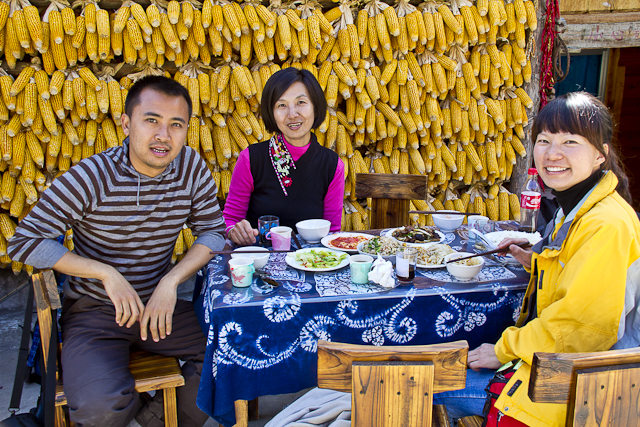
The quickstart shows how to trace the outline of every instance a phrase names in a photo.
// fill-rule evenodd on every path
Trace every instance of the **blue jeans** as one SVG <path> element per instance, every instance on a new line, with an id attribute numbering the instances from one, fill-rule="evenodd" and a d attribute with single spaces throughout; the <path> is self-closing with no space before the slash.
<path id="1" fill-rule="evenodd" d="M 442 404 L 446 405 L 449 416 L 455 419 L 467 416 L 476 415 L 483 415 L 483 409 L 487 396 L 487 394 L 485 390 L 495 373 L 495 370 L 485 369 L 478 371 L 467 369 L 466 386 L 464 389 L 434 394 L 434 404 Z"/>

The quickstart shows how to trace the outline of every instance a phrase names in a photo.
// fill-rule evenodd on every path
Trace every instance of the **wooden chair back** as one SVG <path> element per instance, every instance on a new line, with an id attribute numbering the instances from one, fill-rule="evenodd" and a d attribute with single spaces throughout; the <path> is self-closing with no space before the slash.
<path id="1" fill-rule="evenodd" d="M 568 404 L 566 426 L 640 426 L 640 348 L 624 349 L 603 352 L 563 354 L 559 353 L 534 353 L 528 393 L 532 401 L 542 403 L 559 403 Z"/>
<path id="2" fill-rule="evenodd" d="M 364 174 L 358 173 L 356 177 L 356 198 L 372 198 L 370 226 L 371 229 L 402 227 L 410 224 L 409 213 L 410 200 L 425 200 L 428 194 L 427 187 L 428 176 L 422 175 L 396 174 Z"/>
<path id="3" fill-rule="evenodd" d="M 179 362 L 176 358 L 141 351 L 131 353 L 129 367 L 135 381 L 135 388 L 139 393 L 154 390 L 162 390 L 164 394 L 164 404 L 165 426 L 177 427 L 176 387 L 184 385 L 184 379 L 181 373 Z M 32 275 L 32 283 L 34 287 L 34 295 L 37 309 L 39 325 L 44 356 L 44 365 L 46 370 L 49 345 L 52 332 L 52 322 L 58 320 L 53 318 L 52 311 L 62 307 L 54 274 L 52 270 L 43 270 Z M 63 406 L 67 403 L 64 393 L 60 369 L 56 369 L 55 427 L 69 426 Z"/>
<path id="4" fill-rule="evenodd" d="M 432 423 L 433 393 L 465 388 L 468 346 L 467 341 L 459 341 L 451 343 L 420 346 L 385 346 L 381 347 L 336 343 L 319 340 L 318 345 L 318 387 L 327 388 L 352 393 L 352 426 L 357 427 L 371 426 L 390 427 L 430 427 Z"/>

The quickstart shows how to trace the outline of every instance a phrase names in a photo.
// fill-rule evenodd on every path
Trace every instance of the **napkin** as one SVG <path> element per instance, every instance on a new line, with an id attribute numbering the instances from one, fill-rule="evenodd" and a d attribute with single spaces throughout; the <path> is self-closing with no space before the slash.
<path id="1" fill-rule="evenodd" d="M 391 262 L 385 260 L 379 255 L 372 265 L 372 270 L 368 274 L 369 280 L 382 286 L 387 288 L 391 288 L 395 286 L 395 280 L 393 276 L 393 266 Z"/>

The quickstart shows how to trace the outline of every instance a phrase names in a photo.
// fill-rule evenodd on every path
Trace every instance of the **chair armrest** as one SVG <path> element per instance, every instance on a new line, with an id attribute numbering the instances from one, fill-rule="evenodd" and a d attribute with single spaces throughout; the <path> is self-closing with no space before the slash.
<path id="1" fill-rule="evenodd" d="M 528 393 L 531 400 L 538 403 L 569 403 L 571 390 L 575 387 L 575 377 L 573 373 L 577 370 L 598 367 L 610 367 L 640 363 L 640 347 L 621 350 L 612 350 L 603 352 L 583 353 L 535 353 L 533 358 Z"/>

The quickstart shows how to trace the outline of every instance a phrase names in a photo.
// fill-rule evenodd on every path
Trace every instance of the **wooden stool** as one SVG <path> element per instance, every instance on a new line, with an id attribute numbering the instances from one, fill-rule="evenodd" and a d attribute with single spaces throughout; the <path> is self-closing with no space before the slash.
<path id="1" fill-rule="evenodd" d="M 431 427 L 434 420 L 445 423 L 440 425 L 448 425 L 448 419 L 445 408 L 438 408 L 434 417 L 433 404 L 433 393 L 461 389 L 465 388 L 468 345 L 466 341 L 442 344 L 419 346 L 385 346 L 379 347 L 336 343 L 318 340 L 318 387 L 352 393 L 352 426 L 357 427 L 373 426 L 386 427 Z"/>
<path id="2" fill-rule="evenodd" d="M 566 427 L 577 425 L 588 427 L 593 426 L 640 426 L 640 408 L 638 404 L 640 397 L 640 348 L 589 353 L 534 353 L 529 388 L 529 396 L 533 402 L 544 403 L 559 403 L 568 404 Z"/>
<path id="3" fill-rule="evenodd" d="M 178 361 L 175 357 L 168 357 L 141 351 L 131 353 L 129 367 L 135 380 L 135 388 L 139 393 L 154 390 L 164 390 L 164 417 L 166 426 L 177 427 L 177 409 L 175 388 L 184 385 L 184 381 Z M 51 336 L 53 319 L 51 310 L 61 308 L 55 277 L 51 269 L 31 275 L 34 288 L 42 343 L 46 365 L 49 341 Z M 64 394 L 62 380 L 58 368 L 55 402 L 56 407 L 55 418 L 56 427 L 69 426 L 63 407 L 66 403 L 66 398 Z"/>
<path id="4" fill-rule="evenodd" d="M 374 174 L 356 174 L 356 198 L 372 198 L 370 229 L 380 229 L 406 226 L 410 224 L 409 210 L 410 206 L 410 200 L 425 200 L 427 196 L 427 176 L 423 175 L 393 174 Z"/>

